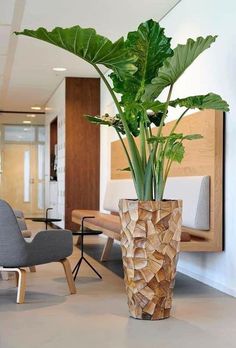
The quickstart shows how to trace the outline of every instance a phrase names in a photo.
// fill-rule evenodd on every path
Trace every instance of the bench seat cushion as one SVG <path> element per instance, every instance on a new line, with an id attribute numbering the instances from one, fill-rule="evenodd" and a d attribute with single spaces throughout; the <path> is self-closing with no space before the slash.
<path id="1" fill-rule="evenodd" d="M 102 229 L 109 230 L 117 234 L 117 240 L 120 240 L 120 229 L 121 231 L 120 217 L 117 215 L 102 213 L 98 211 L 92 210 L 73 210 L 72 213 L 72 220 L 76 219 L 77 220 L 81 220 L 85 216 L 94 216 L 94 218 L 85 220 L 87 223 L 92 224 L 92 225 Z M 191 239 L 190 235 L 186 232 L 182 232 L 181 239 L 181 241 L 190 241 Z M 86 222 L 85 225 L 86 227 Z"/>

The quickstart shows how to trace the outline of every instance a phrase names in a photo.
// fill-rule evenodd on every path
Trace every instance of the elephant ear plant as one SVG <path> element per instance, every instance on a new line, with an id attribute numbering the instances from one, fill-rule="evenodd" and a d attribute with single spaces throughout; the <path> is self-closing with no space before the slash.
<path id="1" fill-rule="evenodd" d="M 86 116 L 90 122 L 114 127 L 119 137 L 128 161 L 128 168 L 131 172 L 137 194 L 138 200 L 130 200 L 122 199 L 118 202 L 121 222 L 121 232 L 120 236 L 124 271 L 124 278 L 128 299 L 129 308 L 131 316 L 135 318 L 152 320 L 169 318 L 171 308 L 178 253 L 180 249 L 182 205 L 181 200 L 162 200 L 166 182 L 171 166 L 173 162 L 181 162 L 184 156 L 184 142 L 201 138 L 200 134 L 182 134 L 177 131 L 178 124 L 189 109 L 215 109 L 227 111 L 229 106 L 219 95 L 212 93 L 204 95 L 190 96 L 180 99 L 172 100 L 172 93 L 175 83 L 200 54 L 206 50 L 216 40 L 216 36 L 199 37 L 195 40 L 189 38 L 185 44 L 172 49 L 170 43 L 171 39 L 165 36 L 164 31 L 157 22 L 150 20 L 138 26 L 138 30 L 128 33 L 127 38 L 121 38 L 115 42 L 97 34 L 94 29 L 84 29 L 79 26 L 65 29 L 56 28 L 50 32 L 43 28 L 36 30 L 24 30 L 21 34 L 42 40 L 62 48 L 85 60 L 93 66 L 107 87 L 113 99 L 117 109 L 117 115 L 96 115 Z M 182 111 L 168 135 L 163 131 L 166 119 L 171 110 L 180 106 Z M 100 69 L 101 64 L 111 71 L 109 77 Z M 125 135 L 128 141 L 123 141 Z M 163 95 L 167 95 L 163 102 Z M 139 138 L 138 143 L 135 138 Z"/>
<path id="2" fill-rule="evenodd" d="M 156 21 L 149 20 L 139 25 L 137 31 L 129 32 L 126 39 L 121 38 L 114 42 L 105 37 L 98 35 L 94 29 L 88 28 L 82 29 L 79 25 L 65 29 L 58 27 L 49 32 L 44 28 L 33 30 L 26 29 L 22 32 L 17 32 L 16 35 L 23 35 L 42 40 L 71 52 L 91 64 L 100 76 L 111 94 L 117 109 L 117 115 L 100 115 L 87 116 L 88 120 L 95 123 L 114 127 L 122 143 L 127 158 L 134 183 L 138 199 L 142 201 L 155 200 L 162 200 L 166 181 L 173 162 L 181 162 L 184 156 L 184 142 L 201 138 L 200 134 L 187 134 L 177 133 L 177 127 L 182 118 L 189 109 L 214 109 L 228 111 L 228 105 L 219 95 L 212 93 L 204 95 L 191 96 L 180 99 L 171 100 L 173 88 L 176 82 L 195 59 L 215 42 L 216 36 L 199 37 L 195 40 L 189 38 L 185 44 L 180 44 L 172 50 L 171 39 L 165 36 L 164 31 Z M 177 119 L 169 135 L 163 135 L 163 129 L 167 115 L 171 113 L 171 108 L 181 107 L 185 109 Z M 101 71 L 101 64 L 110 70 L 110 79 Z M 158 100 L 159 96 L 166 89 L 167 100 Z M 153 126 L 157 126 L 157 133 L 153 134 Z M 127 136 L 127 146 L 123 140 L 123 135 Z M 139 137 L 139 146 L 134 140 Z"/>

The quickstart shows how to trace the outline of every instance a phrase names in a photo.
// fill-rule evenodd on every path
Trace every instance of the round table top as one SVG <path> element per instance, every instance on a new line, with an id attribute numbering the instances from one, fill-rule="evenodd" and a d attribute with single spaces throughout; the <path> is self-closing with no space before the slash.
<path id="1" fill-rule="evenodd" d="M 41 218 L 32 218 L 31 220 L 35 222 L 51 222 L 62 221 L 61 219 L 55 218 L 49 218 L 43 217 Z"/>
<path id="2" fill-rule="evenodd" d="M 104 233 L 101 231 L 97 231 L 93 230 L 95 231 L 91 230 L 87 230 L 83 232 L 81 231 L 79 231 L 73 232 L 73 235 L 83 235 L 81 234 L 86 235 L 98 235 Z"/>

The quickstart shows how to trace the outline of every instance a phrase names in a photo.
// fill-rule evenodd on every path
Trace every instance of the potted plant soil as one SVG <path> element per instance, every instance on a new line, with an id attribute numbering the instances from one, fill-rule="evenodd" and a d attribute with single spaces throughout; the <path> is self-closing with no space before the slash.
<path id="1" fill-rule="evenodd" d="M 181 235 L 181 222 L 182 202 L 178 200 L 163 200 L 165 185 L 173 162 L 181 162 L 184 156 L 184 142 L 202 138 L 200 134 L 186 134 L 178 133 L 177 127 L 182 118 L 189 109 L 214 109 L 228 111 L 228 105 L 219 95 L 212 93 L 204 95 L 191 96 L 179 99 L 172 99 L 172 94 L 175 83 L 196 58 L 214 43 L 216 36 L 199 37 L 195 39 L 188 39 L 185 44 L 180 44 L 172 50 L 171 39 L 165 36 L 164 31 L 156 21 L 148 20 L 140 25 L 136 31 L 129 32 L 126 38 L 121 38 L 114 42 L 105 37 L 98 35 L 94 29 L 77 26 L 63 29 L 58 27 L 51 31 L 41 28 L 34 30 L 26 29 L 18 34 L 39 39 L 64 49 L 92 64 L 108 89 L 117 109 L 117 115 L 95 115 L 87 116 L 89 121 L 97 124 L 110 126 L 115 129 L 122 145 L 129 164 L 129 170 L 132 176 L 138 200 L 126 200 L 124 191 L 124 198 L 119 203 L 122 231 L 121 243 L 125 276 L 125 282 L 131 317 L 151 320 L 168 318 L 170 314 L 172 299 Z M 168 136 L 163 135 L 163 129 L 167 115 L 176 107 L 180 107 L 181 112 Z M 101 71 L 101 64 L 111 71 L 109 78 Z M 127 139 L 127 143 L 122 139 L 125 135 Z M 135 138 L 139 138 L 139 146 L 136 142 Z M 155 125 L 157 131 L 153 131 Z"/>

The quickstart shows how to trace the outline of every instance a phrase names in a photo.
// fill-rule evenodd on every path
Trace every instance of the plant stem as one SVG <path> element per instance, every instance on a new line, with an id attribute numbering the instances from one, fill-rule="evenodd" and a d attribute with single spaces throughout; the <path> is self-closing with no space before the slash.
<path id="1" fill-rule="evenodd" d="M 179 123 L 185 114 L 186 114 L 189 109 L 188 107 L 180 116 L 177 120 L 172 129 L 170 133 L 170 135 L 173 134 Z"/>
<path id="2" fill-rule="evenodd" d="M 163 190 L 164 180 L 163 176 L 164 160 L 165 158 L 162 153 L 163 149 L 163 144 L 160 144 L 160 146 L 158 146 L 158 141 L 154 144 L 155 158 L 158 157 L 160 162 L 156 164 L 156 168 L 155 179 L 156 183 L 155 198 L 157 200 L 161 200 L 163 195 L 164 189 Z M 172 84 L 169 89 L 164 112 L 159 126 L 158 131 L 157 137 L 160 137 L 161 135 L 162 130 L 167 113 L 170 100 L 173 88 Z M 158 147 L 159 147 L 159 154 L 157 157 L 156 155 Z"/>
<path id="3" fill-rule="evenodd" d="M 144 122 L 142 119 L 140 122 L 140 147 L 141 159 L 144 172 L 145 171 L 146 163 L 147 165 L 146 152 L 146 142 Z"/>
<path id="4" fill-rule="evenodd" d="M 173 85 L 171 85 L 169 89 L 168 95 L 167 97 L 165 109 L 162 117 L 161 120 L 158 130 L 158 132 L 157 136 L 159 137 L 161 134 L 164 123 L 164 121 L 166 117 L 167 113 L 170 100 L 173 88 Z"/>
<path id="5" fill-rule="evenodd" d="M 131 171 L 133 171 L 132 163 L 127 149 L 123 139 L 118 130 L 116 129 L 117 134 L 120 140 L 126 155 L 129 163 L 129 166 L 131 166 Z"/>
<path id="6" fill-rule="evenodd" d="M 115 94 L 112 88 L 104 75 L 98 67 L 97 65 L 93 64 L 94 67 L 102 79 L 110 93 L 114 101 L 117 108 L 118 112 L 124 127 L 125 133 L 126 134 L 130 150 L 130 156 L 131 154 L 133 168 L 135 175 L 135 186 L 138 198 L 142 200 L 144 196 L 144 171 L 143 171 L 141 158 L 136 144 L 127 124 L 123 111 Z"/>

